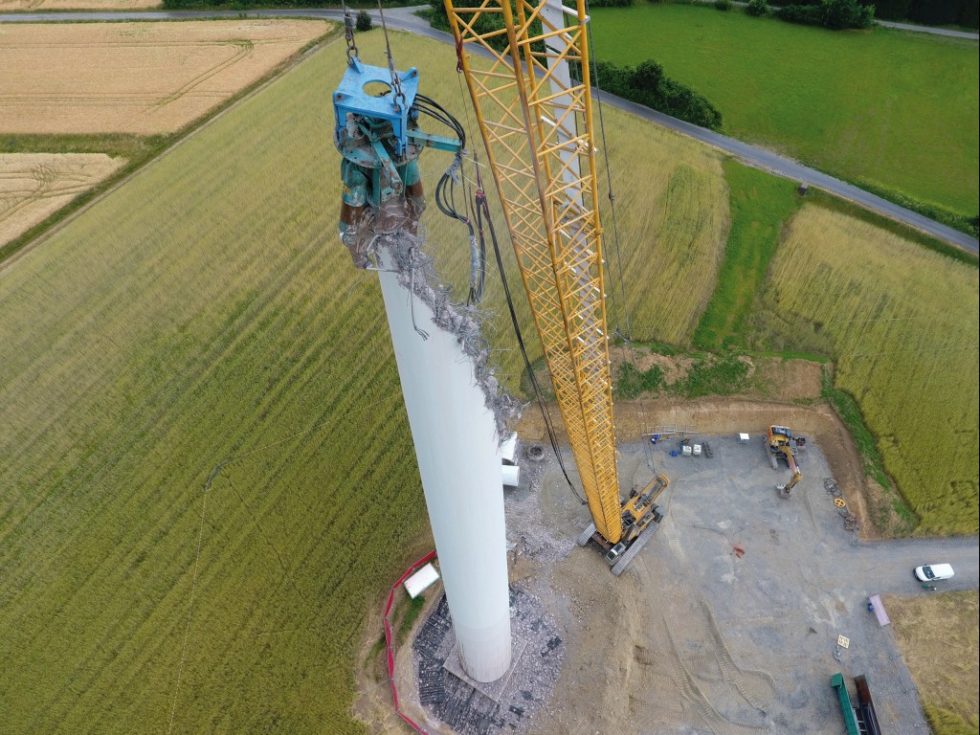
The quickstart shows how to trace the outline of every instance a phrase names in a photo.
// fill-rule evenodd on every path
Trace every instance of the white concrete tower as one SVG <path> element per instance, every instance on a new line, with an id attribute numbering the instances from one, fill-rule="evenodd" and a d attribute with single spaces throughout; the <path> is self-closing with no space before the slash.
<path id="1" fill-rule="evenodd" d="M 511 637 L 501 459 L 495 419 L 476 380 L 473 360 L 463 352 L 455 335 L 433 324 L 433 309 L 399 283 L 397 273 L 381 271 L 379 275 L 391 335 L 431 525 L 461 661 L 469 677 L 487 683 L 505 674 L 511 663 Z M 428 333 L 428 340 L 419 335 L 413 326 L 413 321 Z M 391 263 L 391 255 L 385 252 L 383 260 Z"/>

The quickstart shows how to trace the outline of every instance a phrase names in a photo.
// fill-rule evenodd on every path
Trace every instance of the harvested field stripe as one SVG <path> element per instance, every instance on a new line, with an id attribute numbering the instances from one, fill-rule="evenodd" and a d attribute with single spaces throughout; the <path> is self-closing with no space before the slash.
<path id="1" fill-rule="evenodd" d="M 232 46 L 236 51 L 227 59 L 218 63 L 211 68 L 203 72 L 166 96 L 157 103 L 155 107 L 162 107 L 183 97 L 196 87 L 248 56 L 252 50 L 253 46 L 249 41 L 244 40 L 240 41 L 231 41 L 220 45 Z"/>
<path id="2" fill-rule="evenodd" d="M 0 246 L 29 229 L 75 197 L 91 188 L 120 168 L 126 161 L 101 154 L 5 153 L 0 153 Z"/>
<path id="3" fill-rule="evenodd" d="M 238 20 L 64 24 L 15 24 L 0 34 L 0 66 L 14 72 L 0 78 L 0 132 L 47 134 L 126 132 L 145 134 L 175 132 L 225 99 L 257 80 L 330 29 L 332 25 L 320 20 Z M 128 69 L 126 74 L 113 73 L 118 69 Z M 203 84 L 215 89 L 198 90 Z"/>

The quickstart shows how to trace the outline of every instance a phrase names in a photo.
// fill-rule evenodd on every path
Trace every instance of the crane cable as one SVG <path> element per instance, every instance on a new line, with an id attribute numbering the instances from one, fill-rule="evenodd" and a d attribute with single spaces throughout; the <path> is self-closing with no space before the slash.
<path id="1" fill-rule="evenodd" d="M 404 104 L 406 98 L 401 86 L 400 79 L 396 70 L 387 27 L 382 6 L 381 0 L 377 0 L 377 6 L 382 26 L 383 34 L 385 42 L 386 52 L 393 96 L 397 104 Z"/>
<path id="2" fill-rule="evenodd" d="M 613 187 L 604 120 L 602 97 L 597 64 L 591 33 L 586 34 L 589 49 L 590 63 L 599 118 L 603 157 L 605 161 L 605 169 L 613 230 L 613 243 L 616 256 L 621 299 L 621 318 L 624 323 L 625 333 L 621 333 L 628 350 L 631 362 L 636 364 L 636 355 L 632 340 L 632 330 L 630 312 L 625 290 L 625 282 L 616 209 L 616 199 Z M 645 457 L 649 470 L 656 472 L 652 457 L 652 450 L 648 442 L 643 441 Z M 646 430 L 650 429 L 648 417 L 642 399 L 639 401 L 642 424 Z M 590 16 L 589 0 L 585 0 L 586 14 Z"/>
<path id="3" fill-rule="evenodd" d="M 484 217 L 486 222 L 493 248 L 496 262 L 513 327 L 524 363 L 526 372 L 532 385 L 533 391 L 543 417 L 551 446 L 563 475 L 570 490 L 583 505 L 587 502 L 575 487 L 568 473 L 558 443 L 556 431 L 543 397 L 542 391 L 529 357 L 514 305 L 512 295 L 506 275 L 498 242 L 490 214 L 486 196 L 479 178 L 479 169 L 477 169 L 476 213 L 478 228 L 482 236 Z"/>
<path id="4" fill-rule="evenodd" d="M 506 274 L 482 179 L 481 168 L 477 153 L 474 151 L 470 153 L 474 167 L 476 188 L 473 212 L 477 227 L 481 250 L 485 250 L 484 220 L 489 231 L 499 275 L 505 296 L 512 325 L 520 350 L 526 371 L 545 424 L 550 444 L 570 492 L 584 505 L 588 502 L 572 483 L 558 444 L 557 433 L 543 397 L 543 393 L 532 366 L 520 326 Z M 464 72 L 462 40 L 458 40 L 455 47 L 457 62 L 456 66 L 458 91 L 468 128 L 473 125 L 469 115 L 469 107 L 460 77 Z"/>

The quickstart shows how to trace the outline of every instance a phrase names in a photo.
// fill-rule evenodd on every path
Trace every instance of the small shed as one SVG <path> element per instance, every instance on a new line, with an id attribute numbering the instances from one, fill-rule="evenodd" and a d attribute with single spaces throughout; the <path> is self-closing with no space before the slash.
<path id="1" fill-rule="evenodd" d="M 404 587 L 411 598 L 414 599 L 426 589 L 439 579 L 439 573 L 431 563 L 428 563 L 407 579 L 404 583 Z"/>

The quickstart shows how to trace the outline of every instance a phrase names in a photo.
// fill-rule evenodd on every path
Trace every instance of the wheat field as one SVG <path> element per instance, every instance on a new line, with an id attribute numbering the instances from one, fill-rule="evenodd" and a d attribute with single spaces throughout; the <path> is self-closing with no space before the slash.
<path id="1" fill-rule="evenodd" d="M 330 140 L 329 95 L 344 66 L 344 45 L 335 41 L 187 138 L 0 269 L 0 567 L 5 570 L 0 603 L 0 707 L 6 727 L 15 732 L 364 732 L 351 718 L 356 653 L 366 612 L 427 536 L 422 498 L 376 278 L 354 269 L 335 232 L 340 199 L 339 160 Z M 649 141 L 639 163 L 661 165 L 640 197 L 620 213 L 625 255 L 649 247 L 688 260 L 691 243 L 704 235 L 687 234 L 661 212 L 672 178 L 703 179 L 720 168 L 716 154 L 608 110 L 612 146 L 624 146 L 636 131 Z M 419 66 L 424 91 L 465 117 L 451 46 L 395 34 L 396 61 Z M 466 235 L 430 208 L 426 215 L 434 257 L 449 283 L 462 284 L 468 262 Z M 491 277 L 485 307 L 487 328 L 503 371 L 517 380 L 519 363 L 499 287 Z M 364 59 L 382 63 L 383 39 L 376 31 L 357 38 Z M 424 179 L 430 183 L 450 162 L 443 153 L 424 154 Z M 690 283 L 664 283 L 665 304 L 692 299 Z M 505 234 L 502 243 L 526 327 L 529 323 Z M 624 193 L 637 174 L 623 166 L 614 172 Z M 657 273 L 641 258 L 633 267 L 646 278 Z M 706 301 L 712 284 L 693 289 Z M 722 199 L 712 223 L 726 218 Z M 631 286 L 631 297 L 642 298 L 647 289 Z M 674 183 L 686 192 L 706 184 Z M 705 261 L 718 258 L 704 245 Z"/>
<path id="2" fill-rule="evenodd" d="M 858 399 L 866 424 L 876 435 L 886 468 L 920 518 L 919 534 L 977 533 L 978 421 L 978 273 L 975 267 L 954 261 L 870 224 L 819 207 L 805 206 L 793 219 L 772 264 L 767 300 L 769 307 L 801 332 L 809 331 L 818 339 L 826 339 L 836 362 L 835 383 Z"/>
<path id="3" fill-rule="evenodd" d="M 64 154 L 32 153 L 0 154 L 0 246 L 16 237 L 107 177 L 125 163 L 124 159 L 111 157 L 104 154 Z"/>
<path id="4" fill-rule="evenodd" d="M 6 24 L 0 37 L 0 133 L 45 134 L 96 133 L 134 133 L 144 135 L 174 132 L 257 80 L 330 28 L 330 24 L 317 20 L 220 20 L 214 21 L 90 23 Z"/>
<path id="5" fill-rule="evenodd" d="M 980 653 L 980 632 L 976 623 L 980 606 L 976 590 L 910 598 L 888 597 L 885 602 L 890 614 L 897 643 L 914 681 L 927 716 L 936 735 L 959 735 L 977 731 L 980 726 L 980 704 L 977 660 Z"/>
<path id="6" fill-rule="evenodd" d="M 0 12 L 25 11 L 40 12 L 54 10 L 95 10 L 102 11 L 146 9 L 158 8 L 162 4 L 161 0 L 0 0 Z"/>

